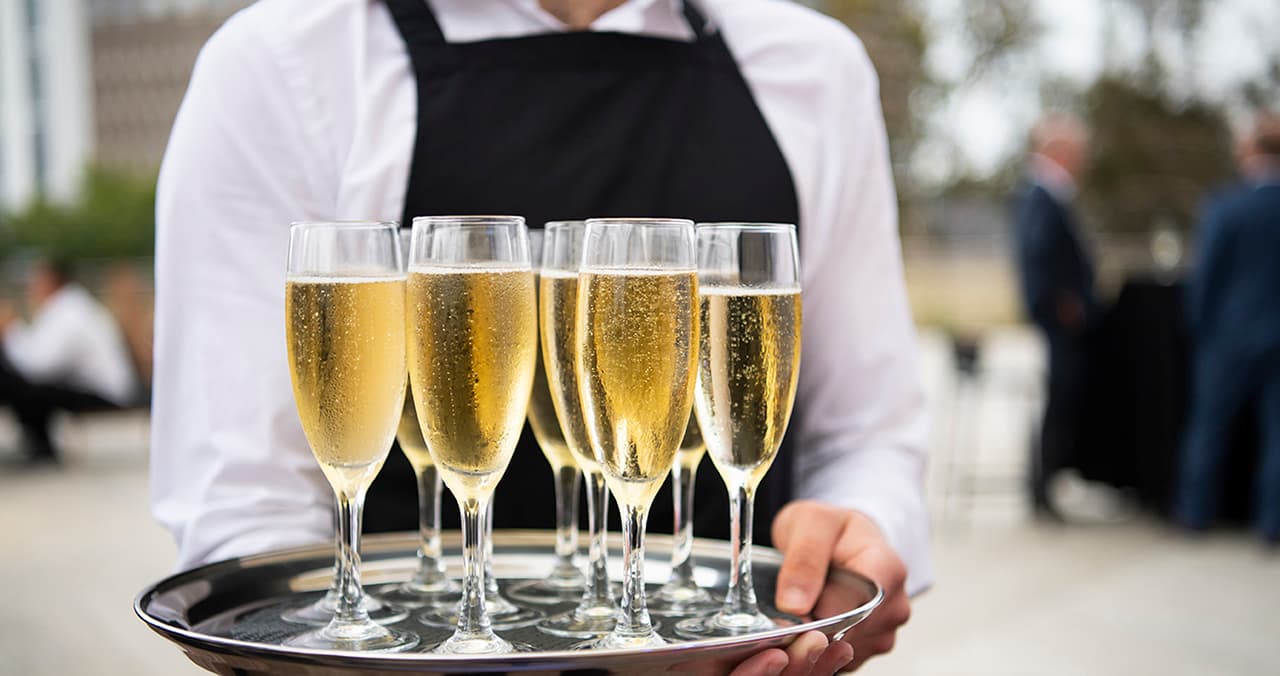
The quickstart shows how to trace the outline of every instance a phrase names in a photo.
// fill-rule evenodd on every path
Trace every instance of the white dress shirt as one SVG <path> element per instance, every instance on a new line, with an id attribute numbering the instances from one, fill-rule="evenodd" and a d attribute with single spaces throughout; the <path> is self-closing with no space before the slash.
<path id="1" fill-rule="evenodd" d="M 416 87 L 405 47 L 384 4 L 373 0 L 263 0 L 229 19 L 202 50 L 170 140 L 158 186 L 156 367 L 152 470 L 153 513 L 178 538 L 180 567 L 330 537 L 332 495 L 310 453 L 296 415 L 285 356 L 283 296 L 289 221 L 312 219 L 400 219 L 416 132 Z M 804 313 L 802 366 L 793 434 L 798 432 L 795 494 L 859 510 L 875 521 L 909 566 L 909 590 L 918 592 L 932 580 L 923 489 L 927 420 L 902 272 L 895 197 L 876 75 L 860 42 L 840 23 L 785 0 L 700 0 L 705 15 L 723 31 L 789 164 L 798 189 Z M 431 0 L 447 39 L 458 42 L 566 30 L 534 0 Z M 600 17 L 589 29 L 691 39 L 677 0 L 632 0 Z"/>
<path id="2" fill-rule="evenodd" d="M 136 373 L 120 328 L 108 310 L 83 288 L 74 284 L 66 284 L 49 297 L 28 323 L 16 323 L 8 328 L 4 335 L 5 354 L 15 369 L 27 380 L 34 383 L 66 387 L 93 394 L 118 405 L 126 405 L 137 390 Z"/>

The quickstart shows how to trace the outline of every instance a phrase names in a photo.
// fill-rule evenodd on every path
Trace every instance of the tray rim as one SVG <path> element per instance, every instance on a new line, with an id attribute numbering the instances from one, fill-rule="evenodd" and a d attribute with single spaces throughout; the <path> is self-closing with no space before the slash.
<path id="1" fill-rule="evenodd" d="M 170 623 L 143 608 L 159 593 L 205 577 L 221 568 L 240 570 L 330 555 L 333 545 L 326 543 L 285 548 L 243 557 L 230 558 L 173 574 L 145 587 L 134 598 L 133 608 L 136 615 L 155 632 L 178 645 L 197 665 L 191 647 L 215 654 L 333 668 L 379 668 L 395 671 L 430 669 L 447 672 L 568 667 L 581 667 L 583 658 L 589 656 L 602 664 L 628 661 L 651 662 L 660 657 L 668 663 L 672 657 L 690 661 L 757 646 L 764 648 L 780 645 L 806 631 L 828 629 L 848 624 L 834 634 L 837 639 L 881 605 L 884 595 L 882 587 L 864 575 L 834 568 L 829 574 L 849 578 L 873 590 L 871 598 L 863 604 L 839 614 L 793 626 L 739 636 L 676 643 L 663 648 L 599 650 L 560 650 L 478 656 L 441 655 L 417 652 L 399 653 L 367 653 L 287 647 L 212 635 Z M 369 535 L 361 546 L 363 555 L 413 550 L 417 544 L 416 530 Z M 497 530 L 494 534 L 495 546 L 551 545 L 554 532 L 546 530 Z M 714 552 L 727 558 L 732 546 L 725 541 L 695 537 L 695 552 Z M 753 561 L 767 559 L 776 564 L 782 561 L 781 553 L 769 547 L 752 546 Z M 671 536 L 662 534 L 646 535 L 646 542 L 670 544 Z M 449 544 L 460 544 L 460 532 L 448 531 L 441 534 Z"/>

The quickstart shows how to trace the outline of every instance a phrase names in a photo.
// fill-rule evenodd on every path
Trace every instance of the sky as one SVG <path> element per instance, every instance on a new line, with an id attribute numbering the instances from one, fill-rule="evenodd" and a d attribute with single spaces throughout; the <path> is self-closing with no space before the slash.
<path id="1" fill-rule="evenodd" d="M 1021 150 L 1026 131 L 1040 112 L 1039 85 L 1045 78 L 1060 78 L 1084 88 L 1101 72 L 1106 52 L 1103 0 L 1037 0 L 1035 8 L 1045 32 L 1034 48 L 1035 58 L 1011 65 L 999 75 L 963 85 L 933 115 L 929 122 L 930 136 L 912 162 L 912 171 L 927 183 L 943 183 L 956 174 L 969 172 L 983 177 L 999 169 L 1011 155 Z M 1267 65 L 1260 45 L 1274 45 L 1280 32 L 1280 0 L 1210 0 L 1204 31 L 1189 49 L 1175 42 L 1156 45 L 1168 62 L 1188 64 L 1188 71 L 1179 73 L 1178 84 L 1186 91 L 1220 101 L 1243 82 L 1258 75 Z M 934 39 L 926 57 L 931 73 L 945 81 L 963 81 L 972 50 L 948 27 L 957 25 L 966 2 L 975 0 L 923 0 Z M 1119 61 L 1135 62 L 1141 52 L 1145 32 L 1137 17 L 1116 19 L 1111 47 Z"/>

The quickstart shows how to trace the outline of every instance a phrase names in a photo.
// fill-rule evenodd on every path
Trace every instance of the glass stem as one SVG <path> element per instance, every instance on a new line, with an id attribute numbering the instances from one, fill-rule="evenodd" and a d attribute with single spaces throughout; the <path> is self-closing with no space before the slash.
<path id="1" fill-rule="evenodd" d="M 752 578 L 751 552 L 754 502 L 754 489 L 740 483 L 733 490 L 730 508 L 731 522 L 732 564 L 729 585 L 722 613 L 735 614 L 755 615 L 759 612 Z"/>
<path id="2" fill-rule="evenodd" d="M 343 520 L 343 513 L 340 504 L 341 497 L 336 499 L 333 513 L 334 521 L 333 525 L 335 558 L 333 566 L 334 570 L 333 579 L 324 599 L 325 603 L 330 604 L 336 609 L 339 603 L 344 583 L 344 577 L 345 573 L 342 554 L 343 546 L 343 532 L 340 524 Z"/>
<path id="3" fill-rule="evenodd" d="M 492 634 L 489 619 L 485 611 L 485 576 L 488 533 L 485 522 L 488 510 L 488 500 L 465 499 L 461 502 L 462 512 L 464 579 L 459 619 L 455 637 L 465 640 L 490 638 Z"/>
<path id="4" fill-rule="evenodd" d="M 672 469 L 673 508 L 674 512 L 672 560 L 669 585 L 677 587 L 693 587 L 693 561 L 691 556 L 693 541 L 693 511 L 694 483 L 697 466 L 685 467 L 678 463 Z"/>
<path id="5" fill-rule="evenodd" d="M 420 546 L 418 553 L 418 569 L 414 582 L 421 585 L 434 585 L 443 582 L 446 578 L 442 552 L 440 532 L 441 506 L 441 479 L 434 465 L 427 465 L 415 468 L 418 490 Z"/>
<path id="6" fill-rule="evenodd" d="M 339 593 L 338 606 L 333 622 L 343 624 L 364 623 L 369 621 L 368 613 L 362 603 L 362 590 L 360 578 L 360 546 L 361 526 L 364 491 L 349 496 L 341 492 L 337 493 L 338 515 L 339 565 Z"/>
<path id="7" fill-rule="evenodd" d="M 587 485 L 589 541 L 589 566 L 582 606 L 587 607 L 608 607 L 613 605 L 607 569 L 608 552 L 607 547 L 607 524 L 609 494 L 602 472 L 585 472 Z"/>
<path id="8" fill-rule="evenodd" d="M 484 592 L 491 597 L 497 597 L 500 592 L 498 582 L 493 570 L 493 543 L 492 538 L 494 527 L 494 515 L 492 507 L 492 499 L 486 502 L 483 525 L 484 529 L 484 537 L 482 541 L 484 548 L 484 562 L 483 566 L 484 580 Z"/>
<path id="9" fill-rule="evenodd" d="M 617 627 L 614 634 L 625 636 L 646 636 L 652 633 L 652 623 L 646 607 L 643 567 L 644 539 L 647 517 L 647 508 L 630 506 L 621 509 L 624 534 L 624 587 Z"/>
<path id="10" fill-rule="evenodd" d="M 578 542 L 577 519 L 577 504 L 580 473 L 574 465 L 569 465 L 555 468 L 556 522 L 556 537 L 555 548 L 557 559 L 556 567 L 552 578 L 577 578 L 577 573 L 573 560 L 577 550 Z"/>

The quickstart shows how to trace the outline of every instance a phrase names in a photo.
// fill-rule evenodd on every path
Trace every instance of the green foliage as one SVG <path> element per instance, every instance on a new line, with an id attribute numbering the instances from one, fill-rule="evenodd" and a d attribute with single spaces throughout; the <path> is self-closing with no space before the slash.
<path id="1" fill-rule="evenodd" d="M 1187 231 L 1194 223 L 1200 199 L 1211 189 L 1231 178 L 1233 170 L 1230 132 L 1221 108 L 1202 102 L 1175 104 L 1148 85 L 1122 77 L 1104 77 L 1094 84 L 1086 95 L 1089 122 L 1093 130 L 1094 155 L 1081 192 L 1092 221 L 1101 229 L 1116 232 L 1144 232 L 1164 223 Z"/>
<path id="2" fill-rule="evenodd" d="M 152 255 L 154 243 L 155 180 L 97 167 L 87 169 L 80 198 L 73 204 L 56 204 L 43 199 L 37 199 L 20 212 L 5 215 L 0 221 L 0 253 L 8 254 L 21 249 L 34 249 L 50 255 L 73 259 L 134 257 Z"/>

